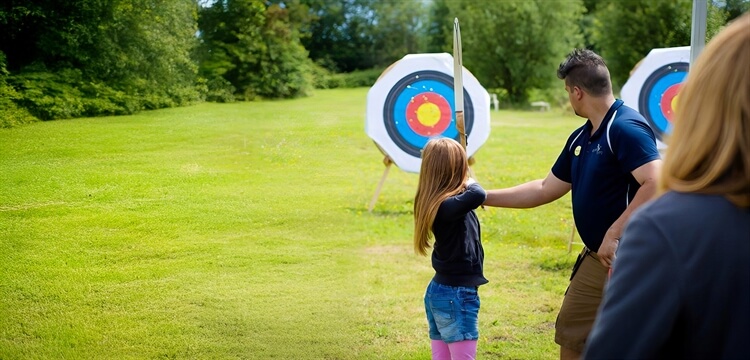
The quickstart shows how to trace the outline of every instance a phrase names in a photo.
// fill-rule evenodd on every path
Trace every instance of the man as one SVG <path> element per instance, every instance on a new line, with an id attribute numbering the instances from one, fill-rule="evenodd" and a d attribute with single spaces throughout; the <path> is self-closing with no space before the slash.
<path id="1" fill-rule="evenodd" d="M 654 195 L 661 163 L 653 132 L 639 113 L 614 98 L 609 72 L 602 58 L 592 51 L 575 49 L 558 68 L 558 77 L 564 81 L 571 105 L 577 115 L 589 120 L 571 134 L 547 177 L 509 188 L 487 191 L 486 205 L 511 208 L 530 208 L 549 203 L 571 191 L 574 220 L 585 246 L 576 263 L 556 324 L 555 341 L 561 346 L 560 359 L 579 359 L 587 337 L 593 325 L 611 264 L 624 226 L 631 213 Z"/>
<path id="2" fill-rule="evenodd" d="M 695 62 L 691 63 L 688 79 L 680 90 L 680 107 L 669 141 L 669 147 L 660 178 L 660 187 L 664 192 L 660 197 L 634 213 L 625 229 L 612 274 L 596 321 L 589 337 L 583 357 L 591 359 L 749 359 L 748 342 L 750 338 L 750 206 L 750 84 L 750 13 L 746 13 L 729 24 L 708 43 Z"/>

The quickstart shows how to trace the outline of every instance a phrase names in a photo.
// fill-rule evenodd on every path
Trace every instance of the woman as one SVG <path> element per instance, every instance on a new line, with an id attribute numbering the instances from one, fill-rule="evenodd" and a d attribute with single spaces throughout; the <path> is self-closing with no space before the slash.
<path id="1" fill-rule="evenodd" d="M 585 359 L 663 359 L 667 358 L 724 359 L 747 358 L 750 335 L 750 14 L 745 14 L 727 27 L 710 42 L 692 66 L 680 93 L 672 136 L 669 140 L 660 183 L 663 194 L 634 215 L 624 231 L 602 307 L 587 344 Z"/>

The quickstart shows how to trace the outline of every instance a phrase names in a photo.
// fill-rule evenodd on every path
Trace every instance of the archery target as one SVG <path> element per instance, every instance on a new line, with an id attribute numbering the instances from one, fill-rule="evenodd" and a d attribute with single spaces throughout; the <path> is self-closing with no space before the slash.
<path id="1" fill-rule="evenodd" d="M 391 158 L 398 167 L 409 172 L 418 172 L 421 164 L 421 150 L 432 137 L 449 137 L 459 141 L 459 136 L 455 119 L 455 99 L 453 85 L 453 59 L 450 54 L 442 54 L 411 54 L 396 62 L 384 72 L 368 93 L 366 125 L 367 134 L 371 137 L 381 151 Z M 464 88 L 464 118 L 467 135 L 467 152 L 469 156 L 473 155 L 489 136 L 489 94 L 465 68 L 463 72 Z"/>
<path id="2" fill-rule="evenodd" d="M 677 48 L 653 49 L 635 70 L 626 84 L 622 88 L 621 95 L 626 105 L 634 108 L 642 114 L 656 135 L 658 148 L 667 147 L 663 142 L 665 137 L 671 132 L 675 111 L 679 105 L 679 90 L 687 75 L 689 67 L 690 47 L 679 47 Z"/>
<path id="3" fill-rule="evenodd" d="M 651 74 L 642 87 L 639 97 L 639 109 L 643 109 L 642 113 L 654 131 L 658 139 L 662 141 L 664 134 L 670 133 L 671 129 L 674 111 L 677 106 L 678 93 L 682 83 L 688 71 L 688 63 L 671 63 L 661 67 Z"/>
<path id="4" fill-rule="evenodd" d="M 415 72 L 404 77 L 397 82 L 386 97 L 383 113 L 384 124 L 390 137 L 401 150 L 412 156 L 419 157 L 421 150 L 430 138 L 439 136 L 452 138 L 459 141 L 459 135 L 454 118 L 454 99 L 453 78 L 446 74 L 435 71 L 426 70 Z M 464 90 L 464 100 L 465 106 L 464 115 L 466 132 L 471 133 L 473 122 L 473 113 L 470 96 Z"/>

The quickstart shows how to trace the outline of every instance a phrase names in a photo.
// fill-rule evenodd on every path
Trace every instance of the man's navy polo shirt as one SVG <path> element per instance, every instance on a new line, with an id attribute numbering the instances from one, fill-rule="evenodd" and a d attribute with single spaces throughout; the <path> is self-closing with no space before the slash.
<path id="1" fill-rule="evenodd" d="M 632 200 L 640 186 L 630 172 L 641 166 L 660 157 L 656 146 L 654 133 L 640 113 L 622 104 L 622 100 L 617 100 L 609 110 L 600 126 L 594 134 L 590 136 L 593 126 L 590 120 L 571 134 L 551 171 L 560 180 L 571 183 L 572 189 L 572 204 L 575 223 L 582 240 L 589 249 L 597 252 L 608 229 L 620 216 Z"/>

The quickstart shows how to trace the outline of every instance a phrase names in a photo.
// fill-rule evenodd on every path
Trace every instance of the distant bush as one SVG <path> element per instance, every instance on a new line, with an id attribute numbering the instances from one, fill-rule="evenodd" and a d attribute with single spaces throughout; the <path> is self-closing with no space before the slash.
<path id="1" fill-rule="evenodd" d="M 498 100 L 498 104 L 500 108 L 512 108 L 510 98 L 506 89 L 498 88 L 487 88 L 488 93 L 497 95 Z"/>
<path id="2" fill-rule="evenodd" d="M 561 108 L 565 108 L 569 103 L 568 93 L 564 90 L 562 81 L 560 81 L 557 86 L 545 89 L 530 89 L 528 97 L 530 102 L 539 101 L 544 101 L 548 103 L 553 107 Z"/>
<path id="3" fill-rule="evenodd" d="M 323 89 L 338 88 L 343 87 L 344 84 L 343 77 L 337 74 L 332 72 L 326 68 L 318 64 L 313 64 L 312 68 L 313 78 L 313 84 L 314 88 L 319 89 Z"/>
<path id="4" fill-rule="evenodd" d="M 343 87 L 349 88 L 360 87 L 370 87 L 375 84 L 375 83 L 383 71 L 383 69 L 377 68 L 372 69 L 355 71 L 350 73 L 340 74 L 343 78 L 344 83 Z"/>
<path id="5" fill-rule="evenodd" d="M 382 72 L 382 69 L 376 68 L 377 69 L 360 70 L 348 73 L 333 73 L 321 66 L 317 65 L 314 68 L 314 84 L 316 89 L 345 88 L 370 87 L 375 83 Z"/>
<path id="6" fill-rule="evenodd" d="M 216 77 L 205 81 L 206 81 L 206 95 L 205 97 L 206 101 L 224 103 L 228 103 L 236 101 L 234 94 L 237 89 L 227 80 L 221 77 Z"/>
<path id="7" fill-rule="evenodd" d="M 552 107 L 564 109 L 568 104 L 568 97 L 566 91 L 560 86 L 543 89 L 532 88 L 527 91 L 528 103 L 522 103 L 516 104 L 512 103 L 507 90 L 499 88 L 488 88 L 487 91 L 491 94 L 495 94 L 498 99 L 499 107 L 504 109 L 527 110 L 531 109 L 531 102 L 542 101 L 549 103 Z"/>
<path id="8" fill-rule="evenodd" d="M 140 109 L 121 94 L 105 86 L 84 82 L 80 70 L 68 69 L 55 73 L 46 72 L 44 68 L 39 71 L 29 71 L 10 77 L 9 81 L 20 94 L 18 103 L 36 117 L 42 120 L 65 119 L 85 116 L 127 114 Z M 114 103 L 110 97 L 120 98 Z M 131 104 L 130 108 L 122 106 Z"/>
<path id="9" fill-rule="evenodd" d="M 133 83 L 121 84 L 122 89 L 116 89 L 100 81 L 85 79 L 80 69 L 63 69 L 52 73 L 42 66 L 36 65 L 24 69 L 21 73 L 7 77 L 8 83 L 15 93 L 6 97 L 15 99 L 15 103 L 34 117 L 43 120 L 51 120 L 84 117 L 133 114 L 139 111 L 187 105 L 202 100 L 202 95 L 197 86 L 186 86 L 167 89 L 162 89 L 144 80 L 138 80 Z"/>
<path id="10" fill-rule="evenodd" d="M 17 105 L 15 101 L 19 96 L 17 92 L 11 87 L 4 83 L 4 81 L 0 81 L 0 128 L 10 128 L 38 121 L 29 111 Z"/>
<path id="11" fill-rule="evenodd" d="M 3 52 L 0 51 L 0 128 L 9 128 L 28 123 L 39 121 L 25 109 L 17 105 L 16 102 L 20 96 L 13 87 L 7 84 L 6 80 L 9 74 L 6 68 L 6 58 Z"/>
<path id="12" fill-rule="evenodd" d="M 81 89 L 82 93 L 86 96 L 82 100 L 84 107 L 84 116 L 121 115 L 132 114 L 141 110 L 144 108 L 139 99 L 135 96 L 127 94 L 123 91 L 113 89 L 105 84 L 101 83 L 90 82 L 82 84 Z"/>

